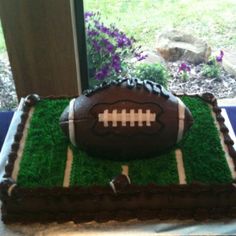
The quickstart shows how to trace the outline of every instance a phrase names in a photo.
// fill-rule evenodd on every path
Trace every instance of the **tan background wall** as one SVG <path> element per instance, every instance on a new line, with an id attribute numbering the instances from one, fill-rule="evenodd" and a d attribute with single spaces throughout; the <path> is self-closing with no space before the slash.
<path id="1" fill-rule="evenodd" d="M 55 95 L 74 95 L 78 94 L 78 90 L 73 42 L 73 38 L 71 22 L 70 0 L 0 0 L 0 15 L 7 48 L 15 82 L 18 97 L 25 96 L 31 93 L 36 93 L 42 96 Z"/>

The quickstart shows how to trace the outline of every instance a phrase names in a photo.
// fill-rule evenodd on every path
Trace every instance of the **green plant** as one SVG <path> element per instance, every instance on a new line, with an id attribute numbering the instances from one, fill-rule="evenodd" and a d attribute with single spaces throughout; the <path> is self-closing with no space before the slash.
<path id="1" fill-rule="evenodd" d="M 134 38 L 128 36 L 117 28 L 116 28 L 114 24 L 105 25 L 101 19 L 101 14 L 98 12 L 85 12 L 85 21 L 87 41 L 88 64 L 89 70 L 89 78 L 91 83 L 95 84 L 106 79 L 106 80 L 115 79 L 119 76 L 125 76 L 132 67 L 132 64 L 145 58 L 145 57 L 139 47 L 136 46 Z"/>
<path id="2" fill-rule="evenodd" d="M 221 70 L 221 69 L 218 64 L 217 65 L 215 60 L 213 60 L 212 65 L 207 65 L 209 64 L 204 65 L 202 69 L 202 74 L 207 77 L 212 78 L 219 78 Z"/>
<path id="3" fill-rule="evenodd" d="M 189 65 L 185 63 L 181 63 L 180 67 L 179 65 L 178 73 L 179 73 L 181 78 L 185 81 L 189 78 L 189 74 L 191 70 L 190 66 Z"/>
<path id="4" fill-rule="evenodd" d="M 145 80 L 147 79 L 155 82 L 160 84 L 166 88 L 168 83 L 169 75 L 167 70 L 165 66 L 161 64 L 156 63 L 154 64 L 147 64 L 144 63 L 140 64 L 136 67 L 134 72 L 134 76 L 138 78 L 138 79 Z"/>
<path id="5" fill-rule="evenodd" d="M 223 58 L 224 54 L 222 50 L 221 50 L 219 55 L 216 55 L 218 56 L 212 58 L 203 66 L 202 70 L 202 74 L 207 77 L 212 78 L 219 78 L 222 71 L 222 67 L 221 65 Z"/>

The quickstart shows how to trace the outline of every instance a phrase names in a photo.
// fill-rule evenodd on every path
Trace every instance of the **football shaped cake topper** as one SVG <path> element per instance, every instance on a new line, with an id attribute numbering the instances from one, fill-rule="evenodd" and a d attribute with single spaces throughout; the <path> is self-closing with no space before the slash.
<path id="1" fill-rule="evenodd" d="M 168 92 L 160 85 L 149 80 L 142 81 L 135 79 L 122 79 L 107 83 L 103 83 L 92 90 L 87 90 L 79 97 L 71 100 L 69 106 L 65 109 L 60 118 L 60 125 L 65 134 L 69 137 L 72 144 L 92 155 L 98 157 L 116 160 L 124 160 L 146 158 L 154 155 L 158 155 L 181 140 L 183 136 L 192 124 L 193 120 L 191 113 L 179 98 Z"/>

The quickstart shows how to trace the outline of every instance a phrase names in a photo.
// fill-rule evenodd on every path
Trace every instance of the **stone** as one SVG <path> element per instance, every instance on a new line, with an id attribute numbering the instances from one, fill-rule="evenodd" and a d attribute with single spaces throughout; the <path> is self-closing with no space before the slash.
<path id="1" fill-rule="evenodd" d="M 141 63 L 149 64 L 153 64 L 158 63 L 165 64 L 165 60 L 164 59 L 158 52 L 147 51 L 143 53 L 148 56 L 143 60 L 138 63 L 143 64 Z"/>
<path id="2" fill-rule="evenodd" d="M 187 62 L 192 63 L 196 65 L 198 64 L 207 62 L 209 57 L 211 54 L 211 49 L 209 45 L 207 43 L 200 39 L 190 34 L 175 30 L 169 30 L 158 35 L 157 37 L 157 41 L 156 46 L 157 50 L 163 58 L 167 61 L 175 61 L 180 60 L 184 62 Z"/>
<path id="3" fill-rule="evenodd" d="M 224 54 L 223 61 L 222 59 L 224 69 L 229 73 L 235 76 L 236 76 L 236 49 L 232 50 L 228 50 L 224 49 L 223 52 L 224 50 Z"/>

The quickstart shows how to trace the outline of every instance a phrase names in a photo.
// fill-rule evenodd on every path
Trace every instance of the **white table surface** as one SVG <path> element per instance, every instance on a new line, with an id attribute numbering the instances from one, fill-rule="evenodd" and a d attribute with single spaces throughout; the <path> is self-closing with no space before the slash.
<path id="1" fill-rule="evenodd" d="M 164 221 L 157 220 L 143 221 L 139 221 L 134 219 L 126 222 L 121 222 L 111 221 L 104 223 L 91 222 L 80 224 L 76 224 L 72 222 L 68 222 L 63 224 L 52 223 L 48 224 L 34 224 L 26 225 L 16 224 L 4 225 L 2 221 L 0 221 L 0 236 L 9 235 L 26 235 L 49 236 L 56 236 L 95 235 L 164 235 L 236 235 L 236 219 L 232 220 L 228 219 L 222 220 L 210 220 L 202 222 L 198 222 L 193 220 L 186 220 L 182 221 L 178 220 Z M 236 98 L 233 99 L 219 100 L 218 102 L 220 106 L 235 105 L 236 107 Z M 0 170 L 4 160 L 0 157 Z M 10 142 L 10 133 L 6 142 Z M 11 129 L 14 133 L 14 124 Z M 9 150 L 5 149 L 5 153 Z"/>

